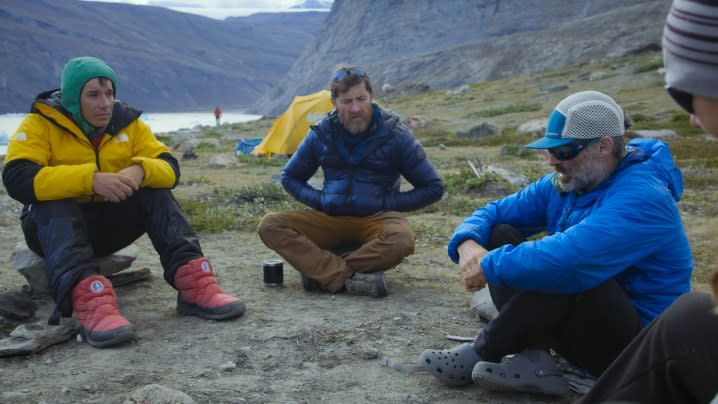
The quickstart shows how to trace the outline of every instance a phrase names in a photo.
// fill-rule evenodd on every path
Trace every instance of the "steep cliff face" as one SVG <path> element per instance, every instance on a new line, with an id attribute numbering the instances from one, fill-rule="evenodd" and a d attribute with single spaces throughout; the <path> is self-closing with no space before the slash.
<path id="1" fill-rule="evenodd" d="M 163 8 L 70 0 L 3 0 L 0 5 L 0 112 L 26 112 L 36 94 L 59 86 L 59 77 L 65 62 L 72 57 L 90 55 L 98 57 L 109 63 L 119 76 L 118 97 L 142 109 L 151 111 L 194 110 L 222 105 L 225 109 L 246 107 L 271 88 L 280 76 L 284 75 L 313 36 L 326 16 L 327 12 L 311 12 L 256 15 L 220 21 Z"/>
<path id="2" fill-rule="evenodd" d="M 254 113 L 275 114 L 285 109 L 294 95 L 312 92 L 326 87 L 332 68 L 340 62 L 362 66 L 370 73 L 377 88 L 385 82 L 394 85 L 425 84 L 433 88 L 440 88 L 533 72 L 545 69 L 569 65 L 587 57 L 615 57 L 659 46 L 662 22 L 671 0 L 580 0 L 567 2 L 562 0 L 368 0 L 362 1 L 336 0 L 329 15 L 324 21 L 315 39 L 304 51 L 286 76 L 251 108 Z"/>

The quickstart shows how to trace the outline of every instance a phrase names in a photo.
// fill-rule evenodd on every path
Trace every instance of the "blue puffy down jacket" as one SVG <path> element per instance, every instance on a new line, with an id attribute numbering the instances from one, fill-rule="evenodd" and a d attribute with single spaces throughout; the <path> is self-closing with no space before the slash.
<path id="1" fill-rule="evenodd" d="M 587 290 L 615 277 L 627 292 L 645 324 L 666 308 L 679 296 L 689 290 L 693 262 L 690 248 L 677 205 L 683 190 L 682 175 L 673 162 L 668 145 L 656 140 L 636 139 L 629 144 L 629 152 L 609 178 L 585 194 L 558 192 L 552 183 L 553 174 L 548 174 L 519 192 L 493 202 L 477 210 L 457 227 L 448 245 L 449 257 L 458 263 L 458 246 L 468 238 L 486 246 L 492 227 L 496 224 L 509 224 L 518 228 L 527 236 L 546 230 L 547 236 L 515 246 L 507 245 L 494 250 L 485 255 L 481 262 L 488 283 L 547 293 L 571 294 Z"/>
<path id="2" fill-rule="evenodd" d="M 351 150 L 347 150 L 332 132 L 330 121 L 338 119 L 334 110 L 313 127 L 285 166 L 281 178 L 282 186 L 296 199 L 310 207 L 333 216 L 346 216 L 365 217 L 384 210 L 407 211 L 419 209 L 439 200 L 444 192 L 443 183 L 410 130 L 400 123 L 398 117 L 374 104 L 375 115 L 373 132 Z M 314 188 L 307 182 L 317 171 L 321 166 L 324 178 L 322 190 Z M 414 188 L 400 192 L 400 179 L 402 175 Z"/>

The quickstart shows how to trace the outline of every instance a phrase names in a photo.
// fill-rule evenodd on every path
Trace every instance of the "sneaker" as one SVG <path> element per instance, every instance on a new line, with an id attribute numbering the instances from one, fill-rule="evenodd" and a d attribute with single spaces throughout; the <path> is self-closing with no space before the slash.
<path id="1" fill-rule="evenodd" d="M 102 275 L 92 275 L 79 282 L 72 290 L 72 305 L 80 325 L 80 332 L 83 337 L 91 346 L 100 348 L 115 345 L 136 337 L 134 326 L 119 313 L 117 302 L 117 298 L 110 281 Z"/>
<path id="2" fill-rule="evenodd" d="M 447 384 L 457 386 L 467 385 L 472 383 L 472 369 L 481 359 L 471 343 L 464 343 L 451 349 L 443 350 L 428 349 L 423 352 L 420 357 L 420 363 L 423 364 L 427 371 L 441 381 Z"/>
<path id="3" fill-rule="evenodd" d="M 204 318 L 216 320 L 223 320 L 237 317 L 242 315 L 247 307 L 237 298 L 223 293 L 218 284 L 210 263 L 206 258 L 201 257 L 190 261 L 186 264 L 179 267 L 175 275 L 175 286 L 178 290 L 177 305 L 177 312 L 184 315 L 194 315 Z"/>
<path id="4" fill-rule="evenodd" d="M 475 384 L 493 391 L 538 393 L 555 396 L 566 396 L 570 390 L 568 380 L 563 377 L 563 371 L 558 367 L 550 353 L 545 350 L 531 349 L 505 358 L 499 363 L 481 361 L 476 364 L 472 371 L 472 378 Z"/>
<path id="5" fill-rule="evenodd" d="M 347 294 L 361 296 L 384 297 L 388 295 L 388 290 L 383 271 L 377 271 L 379 272 L 365 273 L 357 272 L 350 278 L 345 281 L 345 287 Z"/>

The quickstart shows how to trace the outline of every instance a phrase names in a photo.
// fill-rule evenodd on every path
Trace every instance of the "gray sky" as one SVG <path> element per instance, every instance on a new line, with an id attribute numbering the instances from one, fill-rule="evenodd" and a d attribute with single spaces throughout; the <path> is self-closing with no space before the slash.
<path id="1" fill-rule="evenodd" d="M 223 19 L 230 16 L 244 16 L 259 12 L 267 12 L 288 11 L 291 6 L 303 3 L 304 0 L 198 0 L 194 1 L 188 0 L 102 0 L 102 2 L 109 2 L 166 7 L 178 11 L 195 14 L 217 19 Z M 328 2 L 332 0 L 322 0 Z M 84 0 L 87 1 L 96 1 L 94 0 Z"/>

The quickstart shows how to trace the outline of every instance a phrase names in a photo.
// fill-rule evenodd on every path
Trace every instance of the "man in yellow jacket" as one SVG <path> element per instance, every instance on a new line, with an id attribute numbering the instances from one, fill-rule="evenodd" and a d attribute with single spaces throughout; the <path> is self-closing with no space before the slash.
<path id="1" fill-rule="evenodd" d="M 165 280 L 178 291 L 177 312 L 218 320 L 239 317 L 246 308 L 239 299 L 223 293 L 219 287 L 209 262 L 203 255 L 197 236 L 188 224 L 170 190 L 177 184 L 180 176 L 178 162 L 140 119 L 141 112 L 115 99 L 117 89 L 115 72 L 101 60 L 91 57 L 79 57 L 69 61 L 62 72 L 61 88 L 38 95 L 30 112 L 10 139 L 2 177 L 9 195 L 25 205 L 21 216 L 22 227 L 28 247 L 45 258 L 49 288 L 54 293 L 56 308 L 49 322 L 55 325 L 61 316 L 70 317 L 75 310 L 84 337 L 92 346 L 103 347 L 117 344 L 135 338 L 134 326 L 119 313 L 115 293 L 109 280 L 100 274 L 96 257 L 109 255 L 125 247 L 146 233 L 159 253 Z"/>

